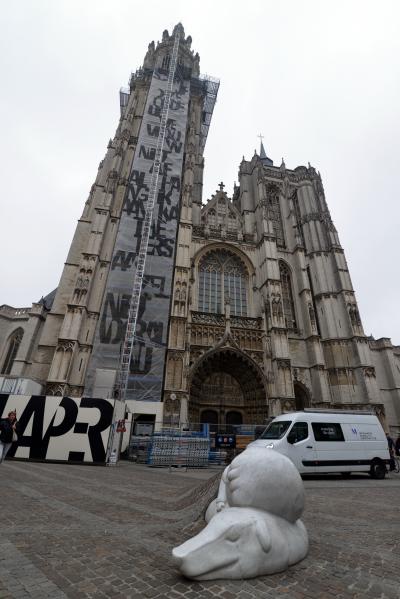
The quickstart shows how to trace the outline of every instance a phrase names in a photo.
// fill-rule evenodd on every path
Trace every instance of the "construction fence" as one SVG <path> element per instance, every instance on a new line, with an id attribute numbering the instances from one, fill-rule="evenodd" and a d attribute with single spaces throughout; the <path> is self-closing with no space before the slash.
<path id="1" fill-rule="evenodd" d="M 134 434 L 130 437 L 130 441 L 126 451 L 124 457 L 129 460 L 155 467 L 169 467 L 206 468 L 215 466 L 219 467 L 227 464 L 261 434 L 265 426 L 247 425 L 230 425 L 227 430 L 210 430 L 209 424 L 191 424 L 189 429 L 168 427 L 154 423 L 149 423 L 146 434 Z M 142 430 L 146 430 L 145 426 Z"/>

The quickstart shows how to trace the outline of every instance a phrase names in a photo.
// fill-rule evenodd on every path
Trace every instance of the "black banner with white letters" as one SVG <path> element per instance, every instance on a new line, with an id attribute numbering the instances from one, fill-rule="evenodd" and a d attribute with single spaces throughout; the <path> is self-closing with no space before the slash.
<path id="1" fill-rule="evenodd" d="M 173 271 L 181 186 L 184 146 L 188 108 L 190 81 L 175 80 L 171 97 L 156 198 L 154 209 L 137 324 L 126 399 L 161 401 Z M 167 86 L 167 72 L 155 70 L 153 75 L 141 126 L 137 147 L 131 170 L 101 312 L 85 383 L 85 394 L 92 395 L 97 369 L 118 370 L 125 333 L 129 306 L 140 244 L 158 136 L 160 131 L 161 113 L 164 103 Z"/>

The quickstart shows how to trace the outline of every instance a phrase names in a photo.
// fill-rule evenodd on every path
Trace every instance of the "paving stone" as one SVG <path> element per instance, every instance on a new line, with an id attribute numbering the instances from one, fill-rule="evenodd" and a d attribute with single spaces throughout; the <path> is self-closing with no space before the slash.
<path id="1" fill-rule="evenodd" d="M 203 508 L 216 491 L 220 473 L 213 471 L 170 471 L 123 462 L 115 469 L 6 461 L 2 466 L 2 517 L 0 523 L 0 599 L 45 599 L 99 599 L 117 597 L 141 599 L 278 599 L 399 599 L 400 513 L 399 501 L 400 475 L 385 481 L 374 481 L 362 476 L 346 481 L 339 479 L 317 479 L 305 481 L 307 503 L 304 518 L 310 537 L 310 554 L 304 561 L 281 574 L 245 581 L 188 581 L 177 572 L 171 557 L 171 549 L 190 537 L 203 527 Z"/>

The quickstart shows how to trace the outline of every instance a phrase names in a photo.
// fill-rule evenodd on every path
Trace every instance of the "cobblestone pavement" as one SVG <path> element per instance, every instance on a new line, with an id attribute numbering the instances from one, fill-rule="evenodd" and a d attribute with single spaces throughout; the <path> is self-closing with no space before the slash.
<path id="1" fill-rule="evenodd" d="M 327 478 L 306 481 L 307 503 L 304 520 L 310 534 L 310 554 L 304 561 L 281 574 L 244 581 L 215 581 L 195 583 L 182 578 L 175 569 L 171 559 L 171 549 L 191 536 L 201 525 L 201 512 L 217 485 L 215 471 L 171 471 L 127 463 L 112 468 L 6 461 L 0 468 L 1 511 L 0 530 L 0 598 L 98 598 L 109 597 L 173 599 L 239 598 L 334 599 L 399 599 L 400 592 L 400 475 L 391 475 L 389 480 L 373 481 L 363 475 L 347 480 Z"/>

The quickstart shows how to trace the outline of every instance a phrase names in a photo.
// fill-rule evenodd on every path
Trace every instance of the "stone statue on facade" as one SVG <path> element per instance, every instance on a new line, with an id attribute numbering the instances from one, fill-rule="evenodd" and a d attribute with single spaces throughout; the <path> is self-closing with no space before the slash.
<path id="1" fill-rule="evenodd" d="M 154 64 L 155 44 L 153 40 L 148 46 L 148 50 L 145 56 L 143 64 L 144 68 L 151 68 L 155 65 Z"/>
<path id="2" fill-rule="evenodd" d="M 272 294 L 272 311 L 275 318 L 281 318 L 283 314 L 280 294 Z"/>
<path id="3" fill-rule="evenodd" d="M 193 74 L 194 76 L 198 76 L 200 73 L 200 57 L 198 53 L 196 53 L 194 57 L 193 66 Z"/>
<path id="4" fill-rule="evenodd" d="M 308 303 L 308 308 L 310 321 L 312 326 L 315 326 L 316 321 L 315 312 L 315 311 L 311 303 Z"/>

